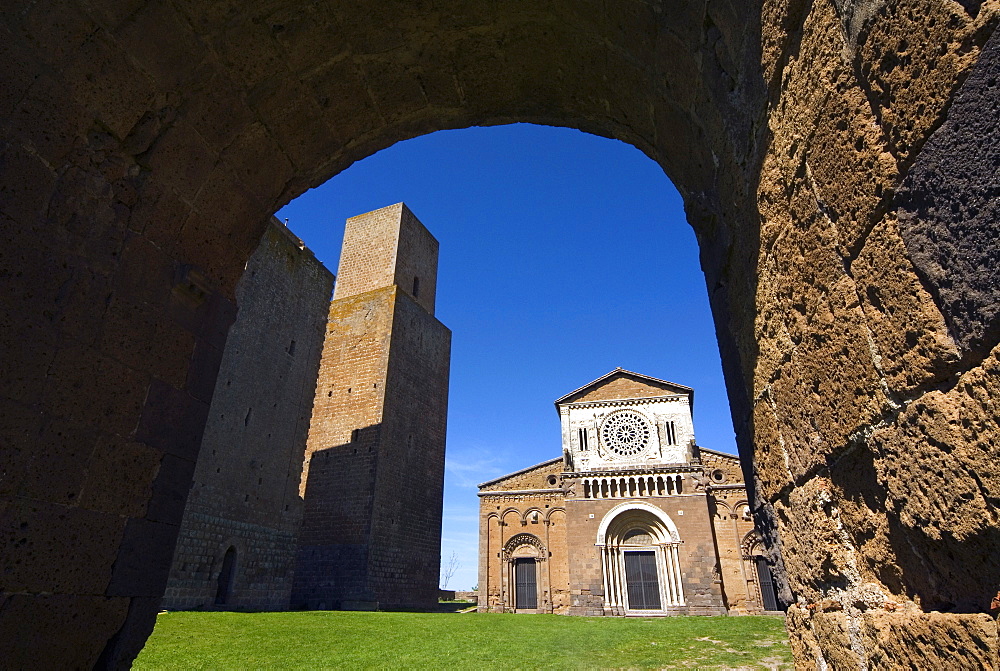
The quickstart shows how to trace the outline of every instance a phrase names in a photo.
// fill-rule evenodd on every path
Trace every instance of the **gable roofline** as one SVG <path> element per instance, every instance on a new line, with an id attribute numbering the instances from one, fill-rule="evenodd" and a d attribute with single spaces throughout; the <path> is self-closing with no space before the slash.
<path id="1" fill-rule="evenodd" d="M 627 370 L 617 366 L 617 368 L 602 376 L 574 390 L 554 401 L 557 411 L 560 405 L 567 402 L 567 399 L 582 392 L 587 389 L 596 385 L 617 374 L 624 374 L 655 383 L 667 385 L 676 388 L 682 393 L 686 393 L 689 397 L 691 406 L 693 411 L 693 403 L 694 389 L 687 386 L 661 379 Z"/>
<path id="2" fill-rule="evenodd" d="M 704 447 L 699 445 L 698 447 L 699 451 L 706 452 L 722 457 L 731 459 L 741 463 L 741 458 L 737 453 L 736 455 Z"/>
<path id="3" fill-rule="evenodd" d="M 558 462 L 562 462 L 564 457 L 560 456 L 555 458 L 506 474 L 480 484 L 477 486 L 480 490 L 484 487 L 492 485 L 514 476 L 520 475 L 539 468 L 552 465 Z"/>

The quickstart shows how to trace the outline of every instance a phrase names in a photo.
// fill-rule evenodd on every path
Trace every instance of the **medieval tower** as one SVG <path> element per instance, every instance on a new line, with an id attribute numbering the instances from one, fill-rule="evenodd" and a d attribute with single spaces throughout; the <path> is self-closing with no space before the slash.
<path id="1" fill-rule="evenodd" d="M 438 242 L 402 202 L 348 220 L 321 361 L 302 477 L 305 507 L 296 563 L 291 605 L 309 608 L 390 608 L 426 606 L 436 602 L 439 570 L 446 419 L 451 332 L 434 317 Z"/>

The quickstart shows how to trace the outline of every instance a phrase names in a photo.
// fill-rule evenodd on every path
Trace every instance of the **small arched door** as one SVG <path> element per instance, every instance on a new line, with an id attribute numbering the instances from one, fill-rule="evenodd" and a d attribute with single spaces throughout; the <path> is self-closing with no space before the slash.
<path id="1" fill-rule="evenodd" d="M 755 530 L 746 535 L 743 541 L 743 559 L 749 566 L 749 573 L 750 579 L 753 584 L 748 590 L 751 600 L 757 601 L 760 608 L 765 611 L 781 611 L 782 607 L 777 597 L 776 587 L 768 561 L 764 553 L 760 536 Z"/>
<path id="2" fill-rule="evenodd" d="M 236 551 L 234 547 L 230 546 L 225 553 L 217 582 L 217 590 L 215 600 L 215 605 L 225 605 L 229 603 L 235 576 L 236 560 Z"/>

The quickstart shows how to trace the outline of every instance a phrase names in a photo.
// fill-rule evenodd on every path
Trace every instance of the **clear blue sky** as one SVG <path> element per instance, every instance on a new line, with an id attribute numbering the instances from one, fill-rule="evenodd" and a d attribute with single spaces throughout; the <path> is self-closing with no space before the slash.
<path id="1" fill-rule="evenodd" d="M 442 557 L 457 553 L 460 567 L 448 587 L 467 590 L 477 583 L 477 483 L 561 455 L 560 426 L 552 401 L 619 366 L 695 388 L 695 432 L 700 446 L 736 453 L 716 340 L 693 232 L 685 220 L 681 199 L 658 165 L 629 145 L 573 130 L 522 124 L 439 132 L 400 143 L 355 164 L 320 187 L 307 192 L 277 213 L 330 270 L 336 271 L 345 218 L 403 201 L 441 243 L 436 317 L 453 331 Z"/>

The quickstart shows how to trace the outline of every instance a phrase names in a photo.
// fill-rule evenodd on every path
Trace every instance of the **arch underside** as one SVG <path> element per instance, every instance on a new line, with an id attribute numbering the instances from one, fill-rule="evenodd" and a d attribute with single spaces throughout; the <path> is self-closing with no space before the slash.
<path id="1" fill-rule="evenodd" d="M 996 3 L 900 0 L 861 6 L 820 0 L 779 5 L 726 2 L 379 3 L 174 3 L 42 2 L 3 12 L 0 78 L 3 356 L 4 596 L 0 619 L 5 658 L 32 664 L 116 665 L 134 658 L 152 627 L 234 306 L 233 288 L 271 213 L 295 196 L 393 142 L 440 129 L 521 121 L 572 127 L 632 143 L 660 164 L 681 192 L 699 243 L 748 484 L 785 601 L 798 601 L 788 620 L 798 658 L 820 658 L 836 649 L 859 666 L 885 658 L 934 665 L 934 648 L 886 632 L 925 627 L 932 641 L 977 636 L 994 644 L 962 647 L 971 667 L 996 656 L 996 630 L 987 615 L 1000 578 L 995 552 L 1000 481 L 995 453 L 1000 291 L 994 283 L 998 133 Z M 813 626 L 814 618 L 849 621 L 852 626 Z M 840 640 L 831 631 L 862 632 Z"/>

